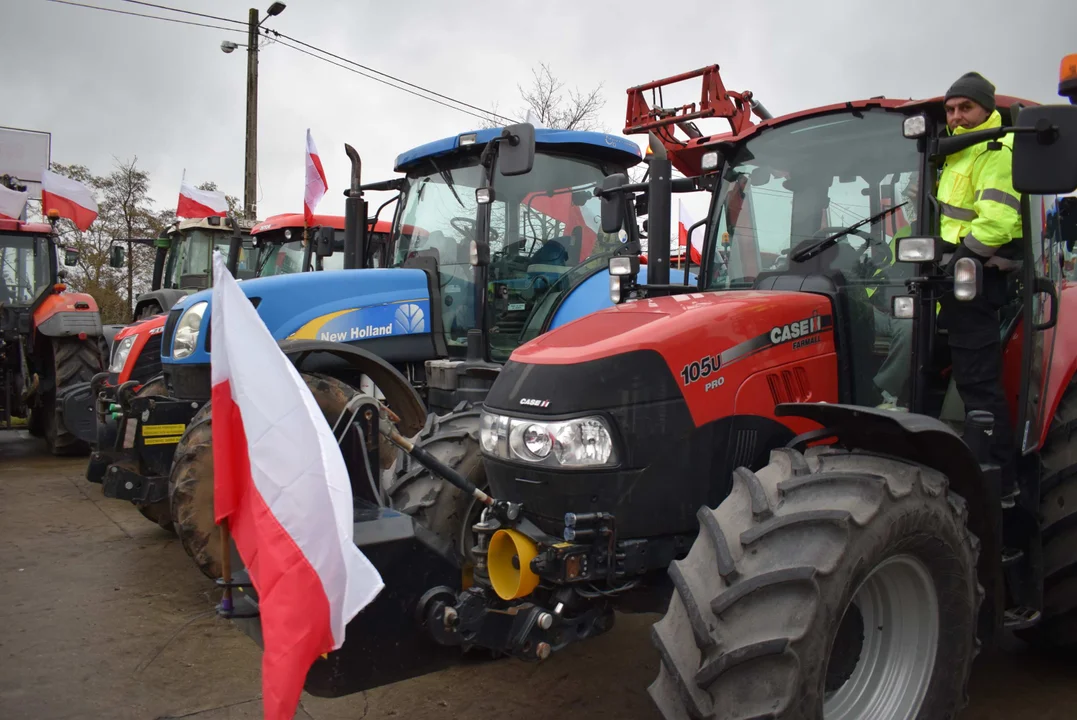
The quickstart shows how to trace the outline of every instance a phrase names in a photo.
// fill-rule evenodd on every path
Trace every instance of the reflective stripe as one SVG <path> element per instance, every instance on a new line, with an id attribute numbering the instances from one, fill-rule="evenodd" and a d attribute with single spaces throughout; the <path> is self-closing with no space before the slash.
<path id="1" fill-rule="evenodd" d="M 963 238 L 963 244 L 978 255 L 986 257 L 992 256 L 998 251 L 998 247 L 986 245 L 978 240 L 971 232 Z"/>
<path id="2" fill-rule="evenodd" d="M 985 189 L 978 192 L 978 201 L 983 200 L 996 202 L 1007 206 L 1013 209 L 1019 213 L 1021 212 L 1021 205 L 1020 200 L 1003 191 L 995 189 Z"/>
<path id="3" fill-rule="evenodd" d="M 955 219 L 965 221 L 971 221 L 976 219 L 977 215 L 974 210 L 962 208 L 939 201 L 939 203 L 942 215 Z"/>

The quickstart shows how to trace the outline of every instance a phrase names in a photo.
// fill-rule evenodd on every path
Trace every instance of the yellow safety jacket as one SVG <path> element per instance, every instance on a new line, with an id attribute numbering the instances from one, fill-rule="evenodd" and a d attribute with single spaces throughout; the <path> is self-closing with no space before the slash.
<path id="1" fill-rule="evenodd" d="M 948 157 L 944 163 L 937 193 L 942 217 L 940 231 L 944 240 L 955 245 L 961 243 L 981 257 L 990 258 L 1001 248 L 1022 235 L 1020 194 L 1012 187 L 1012 134 L 997 141 L 1001 148 L 993 150 L 988 147 L 994 143 L 982 142 Z M 981 126 L 970 129 L 958 128 L 953 131 L 954 135 L 1000 127 L 1002 118 L 996 109 Z"/>

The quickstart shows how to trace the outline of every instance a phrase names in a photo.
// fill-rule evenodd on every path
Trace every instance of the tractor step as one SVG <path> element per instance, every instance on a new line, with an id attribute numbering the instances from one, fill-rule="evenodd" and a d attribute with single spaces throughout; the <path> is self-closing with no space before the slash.
<path id="1" fill-rule="evenodd" d="M 1024 557 L 1024 553 L 1022 550 L 1015 548 L 1003 548 L 1001 555 L 1001 564 L 1005 567 L 1013 565 L 1020 561 Z"/>
<path id="2" fill-rule="evenodd" d="M 1001 505 L 1003 509 L 1011 509 L 1015 507 L 1017 498 L 1020 494 L 1020 489 L 1015 486 L 1008 491 L 1006 490 L 1001 499 Z"/>
<path id="3" fill-rule="evenodd" d="M 1003 625 L 1008 630 L 1023 630 L 1034 626 L 1041 620 L 1041 611 L 1025 606 L 1018 606 L 1013 608 L 1007 609 L 1004 613 L 1004 620 Z"/>

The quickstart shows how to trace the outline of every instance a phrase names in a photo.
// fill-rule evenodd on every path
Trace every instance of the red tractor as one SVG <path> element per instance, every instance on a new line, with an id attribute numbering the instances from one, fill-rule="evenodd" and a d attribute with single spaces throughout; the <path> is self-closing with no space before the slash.
<path id="1" fill-rule="evenodd" d="M 63 251 L 51 224 L 0 219 L 0 383 L 0 421 L 11 428 L 12 416 L 26 418 L 29 433 L 45 439 L 50 452 L 57 455 L 84 454 L 90 449 L 63 422 L 64 392 L 74 385 L 87 381 L 103 367 L 102 346 L 102 325 L 97 304 L 89 294 L 68 292 L 60 265 L 59 253 Z M 78 262 L 73 250 L 66 250 L 64 260 L 67 266 Z"/>
<path id="2" fill-rule="evenodd" d="M 1000 95 L 1002 128 L 948 136 L 941 97 L 914 102 L 877 97 L 772 117 L 747 94 L 726 91 L 715 67 L 630 90 L 627 132 L 650 132 L 652 156 L 646 185 L 611 175 L 602 186 L 602 230 L 633 229 L 633 196 L 644 192 L 649 218 L 647 285 L 636 282 L 641 244 L 633 236 L 609 263 L 613 307 L 584 316 L 516 348 L 485 398 L 479 434 L 484 470 L 465 479 L 414 452 L 413 457 L 483 503 L 479 523 L 458 528 L 475 539 L 466 583 L 423 528 L 361 496 L 367 479 L 352 477 L 358 509 L 353 537 L 385 579 L 385 590 L 349 624 L 345 646 L 313 663 L 306 690 L 322 696 L 355 692 L 460 661 L 449 650 L 480 648 L 526 660 L 544 660 L 611 627 L 616 611 L 663 613 L 651 632 L 661 667 L 649 693 L 665 718 L 888 719 L 953 718 L 964 704 L 966 683 L 977 649 L 1006 627 L 1039 646 L 1077 647 L 1077 330 L 1077 288 L 1060 272 L 1074 240 L 1046 230 L 1045 216 L 1057 193 L 1077 189 L 1077 106 L 1038 106 Z M 988 459 L 993 415 L 963 409 L 951 385 L 948 336 L 936 321 L 936 302 L 950 292 L 961 302 L 976 299 L 985 270 L 976 259 L 961 258 L 949 274 L 933 194 L 941 164 L 950 153 L 1013 133 L 1013 184 L 1021 194 L 1022 254 L 998 318 L 1019 479 L 1016 497 L 1001 494 L 1001 469 Z M 702 267 L 688 285 L 668 282 L 671 192 L 710 191 Z M 878 312 L 912 324 L 907 411 L 885 410 L 873 379 L 889 350 Z M 701 75 L 705 85 L 699 104 L 665 109 L 647 105 L 643 93 Z M 706 137 L 691 123 L 706 116 L 728 118 L 732 132 Z M 257 603 L 241 572 L 235 614 L 256 615 Z M 1077 69 L 1059 91 L 1077 97 Z M 235 620 L 258 639 L 257 621 Z M 674 165 L 690 178 L 672 180 Z"/>

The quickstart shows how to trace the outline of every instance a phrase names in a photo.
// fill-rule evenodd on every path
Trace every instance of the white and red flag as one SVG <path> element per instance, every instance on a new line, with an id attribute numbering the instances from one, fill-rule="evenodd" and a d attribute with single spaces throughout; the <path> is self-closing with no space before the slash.
<path id="1" fill-rule="evenodd" d="M 379 573 L 353 542 L 353 500 L 347 469 L 333 433 L 304 381 L 284 354 L 228 270 L 220 252 L 214 252 L 211 320 L 214 338 L 211 365 L 213 416 L 214 498 L 216 522 L 226 522 L 257 593 L 264 648 L 262 665 L 263 713 L 267 720 L 293 719 L 307 674 L 316 658 L 343 645 L 346 624 L 379 594 L 384 584 Z"/>
<path id="2" fill-rule="evenodd" d="M 308 127 L 306 137 L 304 212 L 304 220 L 308 227 L 315 224 L 314 214 L 318 204 L 328 189 L 326 177 L 318 152 Z"/>
<path id="3" fill-rule="evenodd" d="M 28 199 L 28 192 L 23 192 L 15 191 L 0 185 L 0 218 L 15 220 L 20 220 Z"/>
<path id="4" fill-rule="evenodd" d="M 71 220 L 79 230 L 85 231 L 89 228 L 98 215 L 98 207 L 91 190 L 80 182 L 45 169 L 42 178 L 42 215 L 48 217 L 50 211 L 57 211 L 61 217 Z"/>
<path id="5" fill-rule="evenodd" d="M 188 184 L 182 180 L 176 213 L 177 217 L 199 219 L 214 216 L 225 217 L 229 209 L 227 199 L 223 192 L 216 191 L 200 190 Z"/>
<path id="6" fill-rule="evenodd" d="M 679 207 L 678 234 L 678 241 L 679 247 L 684 248 L 689 247 L 689 229 L 694 223 L 689 215 L 682 199 L 678 199 Z M 689 250 L 691 263 L 699 265 L 702 259 L 702 250 L 703 240 L 702 233 L 697 233 L 697 237 L 691 240 L 691 244 Z"/>

